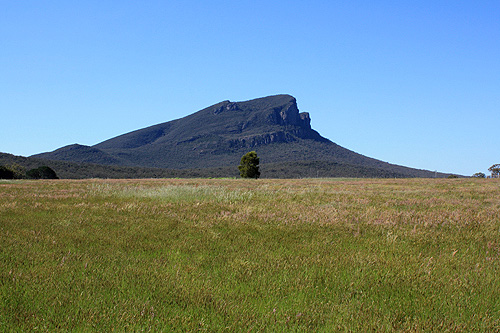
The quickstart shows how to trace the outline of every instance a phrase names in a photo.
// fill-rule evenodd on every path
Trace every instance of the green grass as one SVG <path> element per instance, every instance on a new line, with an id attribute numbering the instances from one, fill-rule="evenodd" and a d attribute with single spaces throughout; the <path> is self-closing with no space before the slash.
<path id="1" fill-rule="evenodd" d="M 455 179 L 375 180 L 323 179 L 297 180 L 173 179 L 162 180 L 9 181 L 0 183 L 0 330 L 5 331 L 101 330 L 224 331 L 344 331 L 500 331 L 500 183 L 496 180 Z"/>

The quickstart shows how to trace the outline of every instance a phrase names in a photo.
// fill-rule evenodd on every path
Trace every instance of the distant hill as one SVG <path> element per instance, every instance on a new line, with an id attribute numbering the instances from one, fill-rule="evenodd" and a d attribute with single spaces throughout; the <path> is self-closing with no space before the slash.
<path id="1" fill-rule="evenodd" d="M 342 147 L 323 137 L 311 128 L 309 113 L 299 112 L 295 98 L 289 95 L 277 95 L 241 102 L 224 101 L 182 118 L 141 129 L 112 138 L 91 147 L 76 144 L 63 147 L 54 151 L 31 156 L 42 159 L 89 163 L 104 165 L 136 167 L 177 169 L 199 169 L 233 167 L 238 164 L 242 155 L 251 150 L 256 150 L 263 165 L 282 164 L 290 167 L 291 163 L 303 170 L 307 169 L 318 174 L 321 169 L 325 170 L 324 165 L 350 167 L 353 176 L 362 169 L 366 174 L 393 175 L 399 177 L 434 177 L 434 172 L 395 165 L 364 156 Z"/>

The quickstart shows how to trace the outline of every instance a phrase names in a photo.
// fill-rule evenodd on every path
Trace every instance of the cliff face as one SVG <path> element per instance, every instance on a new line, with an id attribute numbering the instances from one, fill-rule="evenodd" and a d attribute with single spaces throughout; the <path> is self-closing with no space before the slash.
<path id="1" fill-rule="evenodd" d="M 273 108 L 272 112 L 269 117 L 270 121 L 275 124 L 279 125 L 288 126 L 298 126 L 310 129 L 310 119 L 308 113 L 299 113 L 295 98 L 289 103 Z"/>
<path id="2" fill-rule="evenodd" d="M 293 142 L 299 139 L 309 139 L 324 142 L 330 141 L 321 136 L 311 128 L 311 120 L 308 112 L 299 112 L 295 98 L 287 95 L 282 95 L 264 98 L 268 100 L 276 99 L 276 102 L 269 104 L 261 103 L 262 107 L 256 107 L 254 101 L 236 103 L 234 102 L 224 101 L 222 105 L 216 107 L 213 113 L 216 115 L 225 112 L 239 112 L 247 115 L 245 120 L 238 123 L 231 132 L 240 134 L 237 137 L 228 139 L 229 147 L 234 148 L 256 148 L 260 146 L 275 143 Z"/>

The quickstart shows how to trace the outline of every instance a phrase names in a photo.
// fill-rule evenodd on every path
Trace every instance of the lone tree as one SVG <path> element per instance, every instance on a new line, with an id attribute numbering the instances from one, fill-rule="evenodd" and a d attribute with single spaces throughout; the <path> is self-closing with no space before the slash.
<path id="1" fill-rule="evenodd" d="M 257 157 L 257 153 L 254 151 L 252 151 L 242 156 L 240 164 L 238 167 L 240 174 L 242 178 L 254 178 L 256 179 L 260 177 L 259 164 L 259 158 Z"/>
<path id="2" fill-rule="evenodd" d="M 488 169 L 491 173 L 491 177 L 494 178 L 499 178 L 500 174 L 500 164 L 494 164 Z"/>

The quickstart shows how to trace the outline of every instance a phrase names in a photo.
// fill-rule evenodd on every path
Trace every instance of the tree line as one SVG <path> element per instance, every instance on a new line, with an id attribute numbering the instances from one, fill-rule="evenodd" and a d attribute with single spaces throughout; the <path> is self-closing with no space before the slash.
<path id="1" fill-rule="evenodd" d="M 178 170 L 168 169 L 111 166 L 52 161 L 63 179 L 64 178 L 189 178 L 236 177 L 238 171 L 242 178 L 261 178 L 259 158 L 254 150 L 242 156 L 238 170 L 233 170 L 234 166 L 202 169 L 182 169 Z M 335 177 L 406 178 L 401 174 L 372 168 L 325 161 L 299 161 L 295 162 L 268 164 L 263 166 L 266 178 L 305 178 L 318 176 Z M 58 179 L 59 177 L 53 169 L 46 165 L 30 169 L 28 168 L 45 163 L 39 159 L 22 158 L 0 153 L 0 159 L 3 155 L 4 165 L 0 165 L 0 179 Z M 491 173 L 491 178 L 500 178 L 500 164 L 494 164 L 488 169 Z M 485 173 L 479 172 L 471 176 L 474 178 L 486 178 Z M 457 177 L 455 174 L 448 177 Z M 14 160 L 19 158 L 21 162 Z"/>

